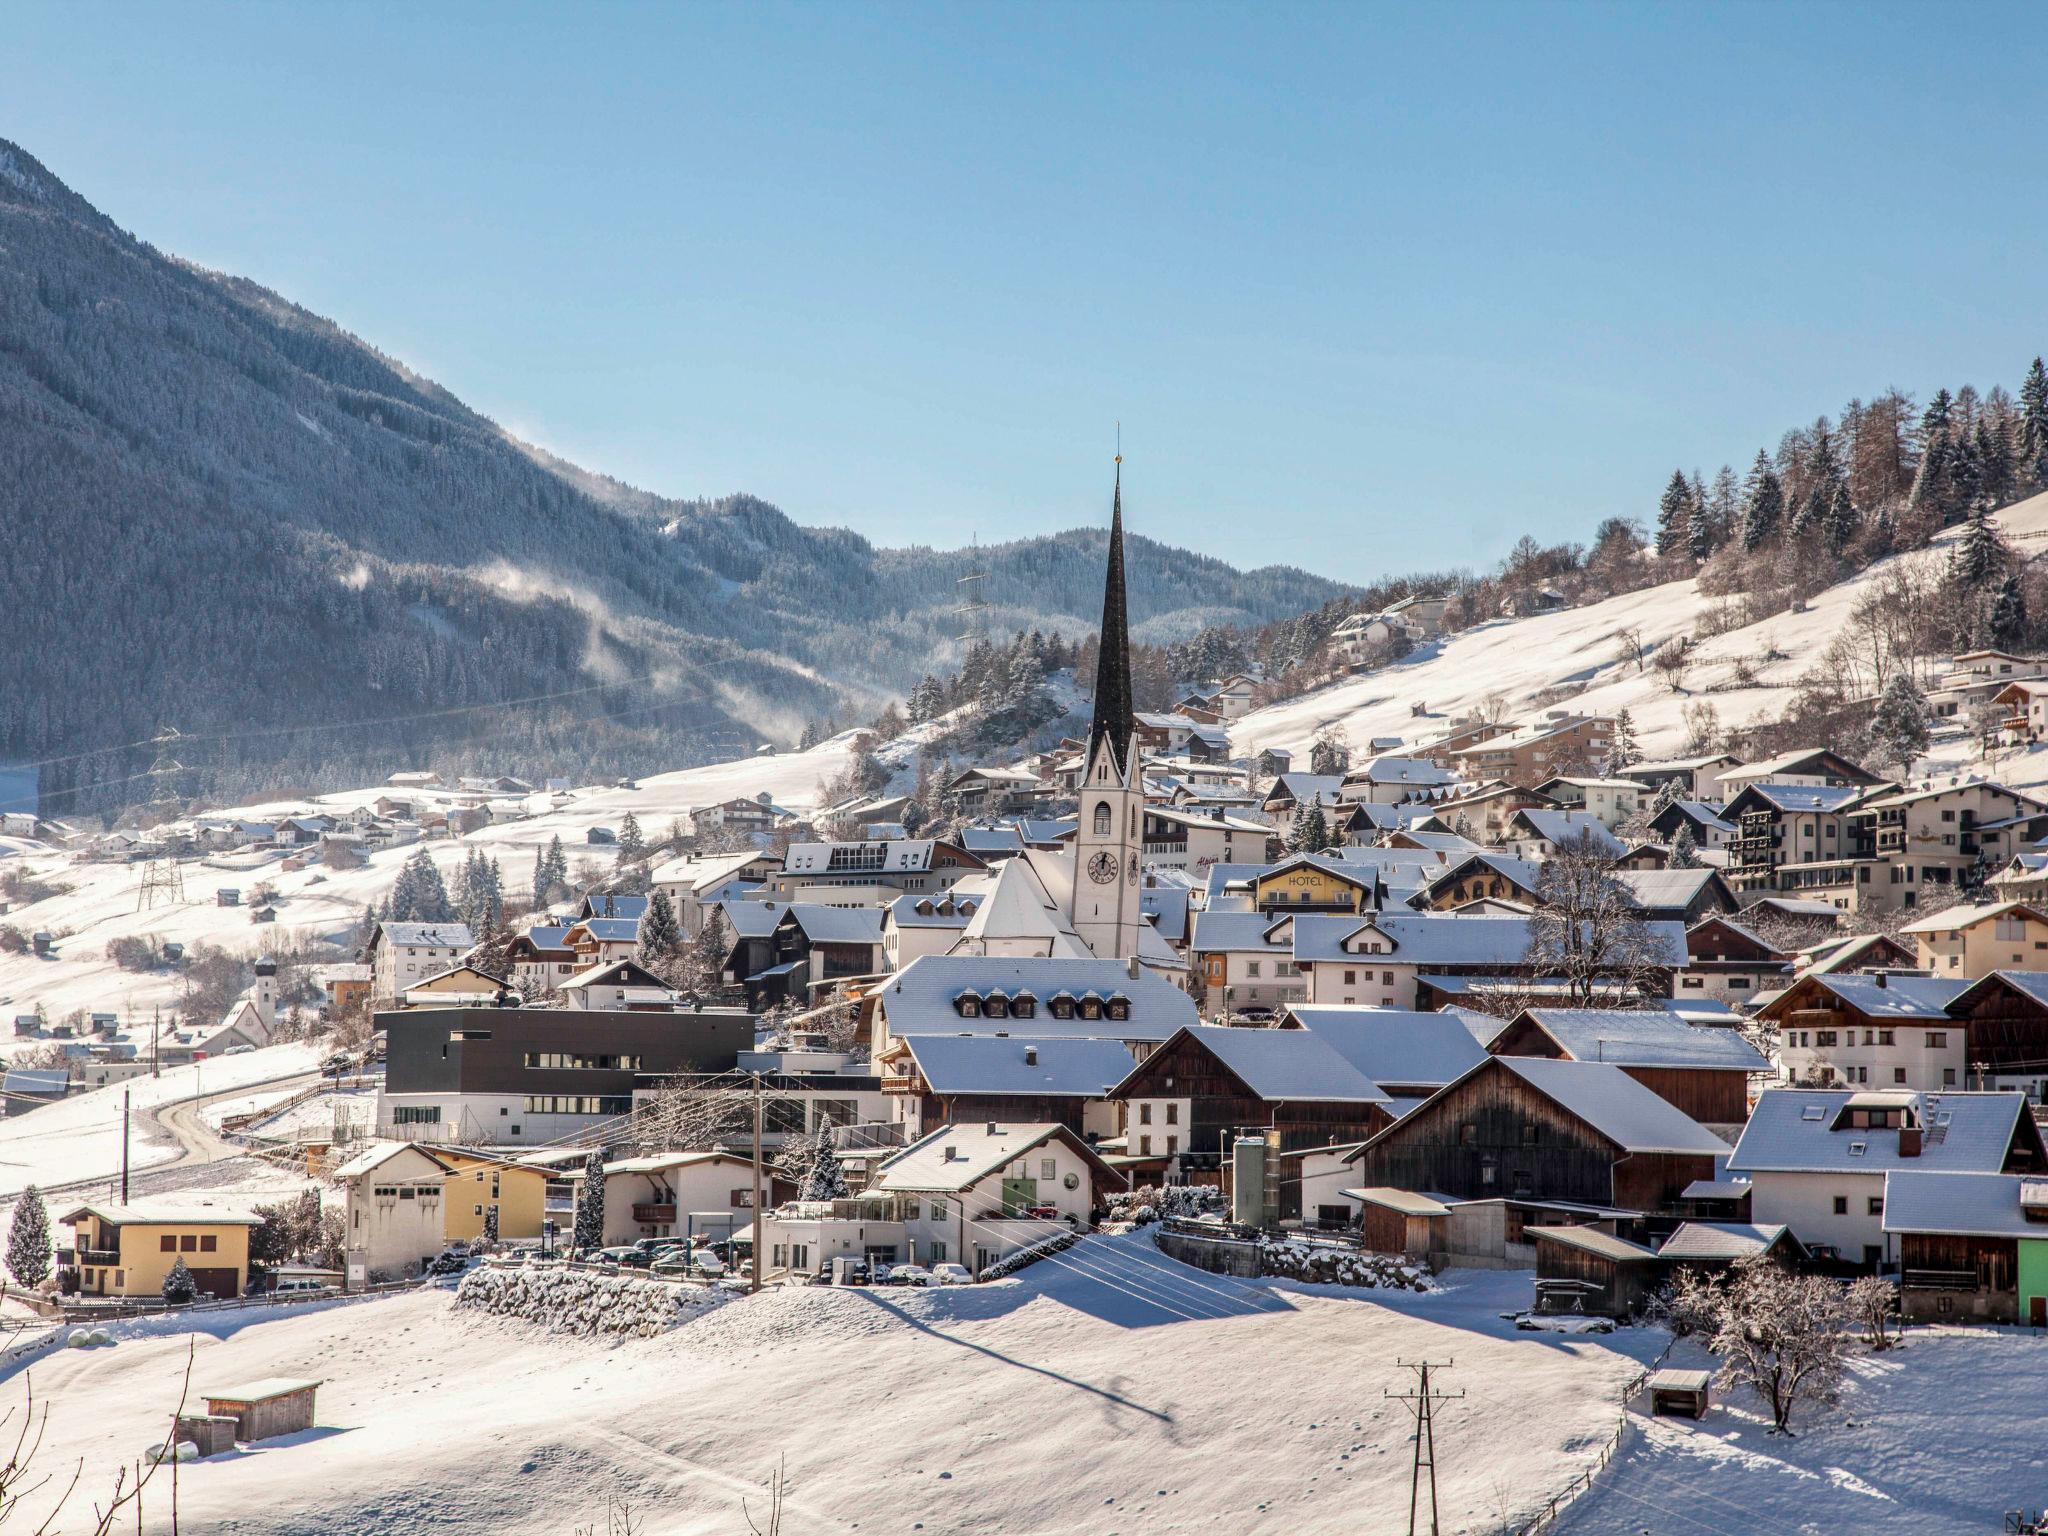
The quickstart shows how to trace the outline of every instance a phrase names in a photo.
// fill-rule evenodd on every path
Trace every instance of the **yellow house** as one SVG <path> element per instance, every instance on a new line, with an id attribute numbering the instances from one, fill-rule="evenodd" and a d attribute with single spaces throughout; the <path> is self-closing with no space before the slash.
<path id="1" fill-rule="evenodd" d="M 433 1155 L 450 1168 L 444 1180 L 444 1236 L 449 1242 L 475 1240 L 483 1235 L 486 1210 L 498 1206 L 498 1236 L 502 1239 L 541 1237 L 548 1170 L 453 1148 L 437 1147 Z"/>
<path id="2" fill-rule="evenodd" d="M 181 1259 L 194 1278 L 199 1296 L 226 1299 L 242 1295 L 248 1280 L 250 1230 L 260 1224 L 260 1218 L 193 1203 L 147 1201 L 130 1204 L 84 1205 L 59 1218 L 73 1228 L 74 1258 L 83 1294 L 158 1299 L 172 1267 Z"/>
<path id="3" fill-rule="evenodd" d="M 1901 926 L 1899 934 L 1916 945 L 1919 966 L 1942 978 L 1981 979 L 1997 970 L 2048 970 L 2048 917 L 2035 907 L 2012 901 L 1999 903 L 1948 907 Z"/>
<path id="4" fill-rule="evenodd" d="M 1335 859 L 1320 859 L 1308 854 L 1296 854 L 1260 874 L 1254 882 L 1254 905 L 1263 912 L 1306 911 L 1363 913 L 1374 905 L 1374 874 L 1370 869 L 1346 870 Z"/>

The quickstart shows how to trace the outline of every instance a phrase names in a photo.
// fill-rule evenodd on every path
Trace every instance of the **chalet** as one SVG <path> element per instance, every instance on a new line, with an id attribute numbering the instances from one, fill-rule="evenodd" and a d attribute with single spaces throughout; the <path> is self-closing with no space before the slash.
<path id="1" fill-rule="evenodd" d="M 1881 973 L 1806 973 L 1760 1008 L 1758 1018 L 1780 1029 L 1778 1056 L 1784 1079 L 1788 1084 L 1845 1085 L 1930 1092 L 1960 1087 L 1966 1067 L 1967 1032 L 1947 1011 L 1967 985 L 1961 980 Z"/>
<path id="2" fill-rule="evenodd" d="M 628 919 L 638 922 L 644 918 L 651 901 L 651 895 L 632 895 L 609 891 L 590 893 L 584 897 L 573 918 L 579 922 L 594 919 Z"/>
<path id="3" fill-rule="evenodd" d="M 1340 793 L 1341 800 L 1386 804 L 1395 804 L 1438 796 L 1456 782 L 1456 775 L 1451 771 L 1423 758 L 1387 755 L 1373 757 L 1347 771 L 1343 777 Z"/>
<path id="4" fill-rule="evenodd" d="M 1252 905 L 1262 913 L 1315 912 L 1361 913 L 1379 909 L 1386 904 L 1385 882 L 1371 864 L 1318 853 L 1293 853 L 1254 875 L 1251 884 Z"/>
<path id="5" fill-rule="evenodd" d="M 1559 809 L 1555 801 L 1540 792 L 1504 782 L 1496 782 L 1465 791 L 1457 791 L 1433 803 L 1433 814 L 1449 828 L 1487 844 L 1499 844 L 1505 837 L 1508 822 L 1515 812 L 1525 809 Z"/>
<path id="6" fill-rule="evenodd" d="M 220 1209 L 204 1202 L 161 1199 L 119 1203 L 85 1204 L 55 1219 L 72 1227 L 73 1247 L 59 1255 L 59 1263 L 76 1270 L 82 1296 L 160 1299 L 166 1276 L 181 1261 L 191 1274 L 200 1298 L 232 1299 L 246 1292 L 249 1274 L 249 1234 L 262 1218 Z"/>
<path id="7" fill-rule="evenodd" d="M 1359 1140 L 1390 1123 L 1389 1096 L 1317 1034 L 1310 1031 L 1197 1026 L 1183 1029 L 1140 1062 L 1110 1092 L 1123 1107 L 1128 1156 L 1140 1167 L 1149 1162 L 1221 1167 L 1230 1137 L 1257 1129 L 1270 1130 L 1275 1151 Z M 1300 1215 L 1299 1183 L 1292 1192 L 1280 1191 L 1280 1215 Z"/>
<path id="8" fill-rule="evenodd" d="M 1302 772 L 1281 772 L 1261 803 L 1261 809 L 1276 820 L 1291 819 L 1301 805 L 1305 803 L 1318 807 L 1328 815 L 1334 815 L 1340 802 L 1340 791 L 1344 780 L 1342 774 L 1317 774 Z"/>
<path id="9" fill-rule="evenodd" d="M 1466 748 L 1513 733 L 1518 727 L 1515 722 L 1472 715 L 1453 719 L 1445 728 L 1415 748 L 1415 754 L 1446 768 L 1458 767 L 1453 755 Z"/>
<path id="10" fill-rule="evenodd" d="M 562 982 L 561 989 L 567 1008 L 592 1012 L 669 1010 L 677 1006 L 677 993 L 665 982 L 637 960 L 628 958 L 605 962 L 576 973 Z"/>
<path id="11" fill-rule="evenodd" d="M 1519 858 L 1540 860 L 1552 857 L 1567 845 L 1587 841 L 1596 850 L 1614 857 L 1626 852 L 1626 845 L 1595 817 L 1584 810 L 1526 808 L 1515 812 L 1507 819 L 1502 838 L 1505 848 Z"/>
<path id="12" fill-rule="evenodd" d="M 1882 1231 L 1900 1276 L 1900 1312 L 1905 1321 L 1931 1323 L 1974 1321 L 2048 1327 L 2048 1179 L 1997 1172 L 1948 1173 L 1898 1167 L 1885 1174 Z"/>
<path id="13" fill-rule="evenodd" d="M 369 1000 L 372 984 L 372 967 L 362 963 L 339 963 L 316 968 L 315 975 L 326 996 L 329 1007 L 338 1010 L 350 1009 Z"/>
<path id="14" fill-rule="evenodd" d="M 810 889 L 822 893 L 864 888 L 880 891 L 920 894 L 942 892 L 961 879 L 988 869 L 987 862 L 955 843 L 940 839 L 900 839 L 880 841 L 794 843 L 788 848 L 782 869 L 769 881 L 776 895 L 794 899 Z"/>
<path id="15" fill-rule="evenodd" d="M 1969 779 L 1943 785 L 1884 792 L 1868 800 L 1859 813 L 1871 819 L 1874 850 L 1879 858 L 1949 868 L 1957 883 L 1981 867 L 1998 865 L 2022 849 L 2023 832 L 2048 811 L 2039 801 L 1992 783 Z"/>
<path id="16" fill-rule="evenodd" d="M 650 878 L 653 890 L 667 894 L 686 938 L 695 938 L 702 930 L 705 908 L 720 901 L 735 899 L 742 890 L 762 887 L 782 865 L 779 855 L 750 850 L 739 853 L 669 861 L 655 868 Z"/>
<path id="17" fill-rule="evenodd" d="M 464 923 L 385 922 L 378 924 L 369 943 L 373 1000 L 392 1001 L 417 982 L 457 964 L 475 946 L 475 938 Z"/>
<path id="18" fill-rule="evenodd" d="M 1962 652 L 1953 657 L 1948 671 L 1937 676 L 1926 694 L 1929 715 L 1938 721 L 1973 715 L 1978 706 L 1993 701 L 2012 681 L 2038 679 L 2048 675 L 2048 661 L 1990 649 Z"/>
<path id="19" fill-rule="evenodd" d="M 1502 779 L 1514 784 L 1535 785 L 1562 774 L 1579 774 L 1603 768 L 1613 747 L 1614 718 L 1576 715 L 1566 711 L 1553 711 L 1534 723 L 1449 752 L 1455 770 L 1468 779 Z"/>
<path id="20" fill-rule="evenodd" d="M 1580 776 L 1557 776 L 1538 784 L 1536 788 L 1562 808 L 1587 812 L 1611 831 L 1635 817 L 1648 801 L 1649 796 L 1643 785 L 1632 778 L 1611 778 Z"/>
<path id="21" fill-rule="evenodd" d="M 1686 933 L 1687 961 L 1677 980 L 1676 997 L 1685 1001 L 1713 1000 L 1739 1007 L 1759 992 L 1776 986 L 1791 957 L 1731 917 L 1717 913 L 1689 926 Z"/>
<path id="22" fill-rule="evenodd" d="M 876 1059 L 884 1059 L 897 1036 L 912 1034 L 982 1034 L 1027 1033 L 1034 1036 L 1088 1037 L 1118 1040 L 1142 1055 L 1197 1019 L 1195 1004 L 1184 990 L 1150 970 L 1116 961 L 948 955 L 920 958 L 870 993 L 874 1008 L 873 1040 Z"/>
<path id="23" fill-rule="evenodd" d="M 1192 868 L 1218 863 L 1231 863 L 1269 859 L 1277 853 L 1280 839 L 1269 823 L 1231 814 L 1219 806 L 1204 810 L 1177 810 L 1149 804 L 1144 810 L 1143 857 L 1147 863 L 1166 868 Z"/>
<path id="24" fill-rule="evenodd" d="M 509 982 L 467 963 L 448 968 L 408 986 L 396 1002 L 400 1009 L 493 1006 L 508 1006 Z"/>
<path id="25" fill-rule="evenodd" d="M 1829 749 L 1800 749 L 1769 759 L 1728 768 L 1719 774 L 1723 800 L 1731 800 L 1742 789 L 1754 784 L 1770 783 L 1785 786 L 1867 788 L 1882 784 L 1880 777 Z"/>
<path id="26" fill-rule="evenodd" d="M 635 957 L 638 953 L 640 921 L 638 917 L 590 917 L 571 923 L 563 937 L 563 946 L 576 953 L 579 969 Z"/>
<path id="27" fill-rule="evenodd" d="M 1898 934 L 1916 944 L 1918 967 L 1944 978 L 1980 979 L 1999 969 L 2019 970 L 2048 968 L 2048 915 L 2030 905 L 2010 901 L 1986 904 L 1950 906 L 1901 926 Z"/>
<path id="28" fill-rule="evenodd" d="M 1255 911 L 1209 910 L 1195 914 L 1189 948 L 1192 966 L 1203 987 L 1203 1006 L 1210 1016 L 1224 1018 L 1249 1011 L 1262 1016 L 1304 998 L 1305 988 L 1292 953 L 1292 918 Z"/>
<path id="29" fill-rule="evenodd" d="M 793 813 L 774 804 L 772 796 L 764 791 L 751 798 L 740 797 L 693 809 L 689 814 L 693 830 L 700 836 L 713 831 L 729 830 L 745 836 L 767 836 L 779 825 L 791 823 L 796 819 Z"/>
<path id="30" fill-rule="evenodd" d="M 1947 1012 L 1963 1032 L 1963 1048 L 1972 1087 L 2023 1091 L 2034 1104 L 2048 1103 L 2048 972 L 2023 970 L 1995 971 L 1967 986 L 1948 1003 Z"/>
<path id="31" fill-rule="evenodd" d="M 581 968 L 579 955 L 565 943 L 570 925 L 530 925 L 525 931 L 514 936 L 506 949 L 506 962 L 513 986 L 530 999 L 557 988 Z"/>
<path id="32" fill-rule="evenodd" d="M 1674 1013 L 1645 1010 L 1528 1008 L 1487 1043 L 1493 1055 L 1603 1062 L 1617 1067 L 1701 1124 L 1739 1125 L 1746 1119 L 1750 1077 L 1769 1071 L 1769 1061 L 1735 1030 L 1694 1027 Z"/>
<path id="33" fill-rule="evenodd" d="M 1862 784 L 1820 784 L 1763 780 L 1743 783 L 1726 804 L 1721 817 L 1737 829 L 1728 844 L 1727 877 L 1735 891 L 1828 889 L 1827 899 L 1845 910 L 1862 910 L 1878 893 L 1838 891 L 1835 881 L 1865 888 L 1885 878 L 1873 864 L 1869 822 L 1853 814 L 1873 793 Z M 1795 866 L 1795 876 L 1780 876 L 1784 866 Z"/>
<path id="34" fill-rule="evenodd" d="M 1672 1209 L 1688 1184 L 1713 1177 L 1728 1144 L 1618 1068 L 1605 1063 L 1491 1055 L 1362 1145 L 1351 1156 L 1360 1184 L 1466 1199 L 1509 1198 L 1566 1201 L 1635 1213 Z"/>
<path id="35" fill-rule="evenodd" d="M 1737 834 L 1735 825 L 1724 817 L 1718 804 L 1696 800 L 1676 800 L 1649 819 L 1650 829 L 1667 844 L 1676 839 L 1682 830 L 1689 834 L 1696 847 L 1707 850 L 1724 850 Z"/>
<path id="36" fill-rule="evenodd" d="M 1117 1040 L 1019 1034 L 983 1035 L 936 1034 L 899 1036 L 881 1066 L 883 1091 L 891 1095 L 894 1118 L 908 1127 L 911 1140 L 944 1123 L 1058 1123 L 1092 1142 L 1121 1133 L 1118 1111 L 1108 1096 L 1133 1068 L 1132 1052 Z"/>
<path id="37" fill-rule="evenodd" d="M 1479 851 L 1453 858 L 1425 889 L 1423 899 L 1429 908 L 1447 912 L 1481 900 L 1504 901 L 1533 906 L 1536 902 L 1540 863 L 1499 852 Z"/>
<path id="38" fill-rule="evenodd" d="M 1030 810 L 1054 787 L 1029 771 L 1014 768 L 970 767 L 946 782 L 942 792 L 952 799 L 964 816 L 976 816 Z"/>
<path id="39" fill-rule="evenodd" d="M 765 964 L 746 971 L 740 969 L 739 951 L 756 943 L 750 939 L 739 939 L 727 966 L 736 979 L 746 987 L 749 1007 L 762 1010 L 786 999 L 803 1002 L 813 988 L 835 981 L 877 974 L 883 967 L 883 912 L 871 907 L 846 908 L 797 902 L 783 909 L 765 939 Z"/>
<path id="40" fill-rule="evenodd" d="M 1993 900 L 2004 902 L 2019 902 L 2037 906 L 2048 905 L 2048 853 L 2019 852 L 1985 882 Z"/>
<path id="41" fill-rule="evenodd" d="M 1906 1091 L 1767 1089 L 1766 1090 L 1759 1098 L 1728 1163 L 1729 1172 L 1750 1179 L 1752 1220 L 1766 1224 L 1786 1223 L 1815 1256 L 1870 1267 L 1884 1261 L 1885 1176 L 1896 1168 L 1948 1175 L 1968 1173 L 2048 1174 L 2048 1152 L 2023 1095 L 2010 1093 L 1917 1093 Z"/>
<path id="42" fill-rule="evenodd" d="M 1718 803 L 1723 797 L 1720 787 L 1720 774 L 1739 766 L 1739 760 L 1730 754 L 1721 753 L 1666 760 L 1644 761 L 1615 768 L 1614 775 L 1636 781 L 1655 793 L 1668 784 L 1675 784 L 1679 795 L 1691 803 Z"/>
<path id="43" fill-rule="evenodd" d="M 755 1167 L 752 1158 L 723 1150 L 661 1152 L 611 1161 L 605 1165 L 602 1246 L 622 1246 L 646 1238 L 679 1237 L 729 1238 L 735 1227 L 752 1221 Z M 761 1176 L 763 1202 L 770 1209 L 797 1195 L 797 1187 L 787 1176 L 765 1167 Z M 585 1172 L 573 1168 L 564 1173 L 572 1193 L 571 1215 L 584 1196 Z"/>
<path id="44" fill-rule="evenodd" d="M 1647 919 L 1677 922 L 1689 927 L 1713 915 L 1734 913 L 1738 904 L 1721 875 L 1711 868 L 1618 870 L 1615 877 L 1631 894 L 1637 913 Z"/>

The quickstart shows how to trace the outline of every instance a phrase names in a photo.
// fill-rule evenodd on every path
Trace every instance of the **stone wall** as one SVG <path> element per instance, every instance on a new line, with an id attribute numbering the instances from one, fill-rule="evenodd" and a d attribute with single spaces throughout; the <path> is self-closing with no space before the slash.
<path id="1" fill-rule="evenodd" d="M 727 1299 L 727 1293 L 714 1288 L 611 1275 L 560 1265 L 501 1267 L 486 1265 L 466 1274 L 456 1292 L 456 1306 L 519 1319 L 554 1331 L 586 1335 L 653 1335 L 671 1329 Z"/>

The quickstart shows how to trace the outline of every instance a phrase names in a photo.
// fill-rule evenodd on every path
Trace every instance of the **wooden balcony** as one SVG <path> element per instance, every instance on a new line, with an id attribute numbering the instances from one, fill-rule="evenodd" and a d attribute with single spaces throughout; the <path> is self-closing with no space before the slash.
<path id="1" fill-rule="evenodd" d="M 117 1250 L 81 1248 L 77 1250 L 78 1261 L 81 1266 L 104 1267 L 118 1267 L 122 1263 Z"/>
<path id="2" fill-rule="evenodd" d="M 653 1225 L 671 1225 L 677 1220 L 677 1205 L 673 1202 L 635 1202 L 632 1209 L 634 1223 Z"/>

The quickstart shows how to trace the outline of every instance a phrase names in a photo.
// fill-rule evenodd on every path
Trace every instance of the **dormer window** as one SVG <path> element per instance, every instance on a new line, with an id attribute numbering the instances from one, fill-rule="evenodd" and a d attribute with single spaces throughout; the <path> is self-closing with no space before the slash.
<path id="1" fill-rule="evenodd" d="M 1111 996 L 1106 1005 L 1107 1018 L 1117 1021 L 1127 1021 L 1130 1017 L 1130 1000 L 1119 994 Z"/>
<path id="2" fill-rule="evenodd" d="M 999 992 L 990 992 L 983 1003 L 985 1016 L 993 1018 L 1009 1017 L 1009 1003 L 1007 997 Z"/>
<path id="3" fill-rule="evenodd" d="M 982 1002 L 979 996 L 970 992 L 963 992 L 956 997 L 955 1002 L 956 1009 L 959 1015 L 967 1018 L 980 1017 L 982 1012 Z"/>
<path id="4" fill-rule="evenodd" d="M 934 916 L 934 904 L 927 898 L 916 902 L 915 911 L 922 916 Z"/>
<path id="5" fill-rule="evenodd" d="M 1076 999 L 1069 993 L 1059 993 L 1050 1000 L 1050 1010 L 1053 1017 L 1058 1019 L 1069 1020 L 1075 1016 Z"/>
<path id="6" fill-rule="evenodd" d="M 1080 1016 L 1085 1019 L 1092 1020 L 1100 1019 L 1102 1015 L 1102 1000 L 1096 995 L 1091 993 L 1083 997 L 1080 1001 Z"/>
<path id="7" fill-rule="evenodd" d="M 1010 998 L 1010 1009 L 1012 1017 L 1026 1018 L 1035 1017 L 1036 1005 L 1035 997 L 1030 992 L 1021 992 Z"/>

